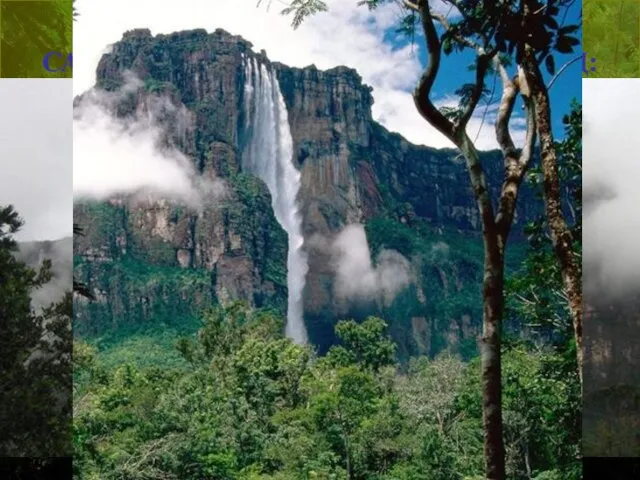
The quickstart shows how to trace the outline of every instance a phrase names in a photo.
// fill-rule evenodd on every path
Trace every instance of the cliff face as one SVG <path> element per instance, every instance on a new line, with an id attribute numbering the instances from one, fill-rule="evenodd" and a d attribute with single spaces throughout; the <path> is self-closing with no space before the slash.
<path id="1" fill-rule="evenodd" d="M 629 294 L 622 297 L 607 299 L 600 293 L 587 291 L 587 298 L 594 300 L 588 308 L 585 316 L 584 341 L 584 377 L 583 424 L 584 454 L 591 456 L 637 456 L 640 451 L 640 437 L 637 430 L 640 425 L 640 371 L 637 366 L 640 356 L 640 346 L 637 333 L 640 326 L 640 316 L 637 311 L 640 300 L 637 294 Z"/>
<path id="2" fill-rule="evenodd" d="M 333 292 L 334 275 L 327 252 L 313 241 L 318 236 L 330 241 L 345 225 L 356 222 L 370 224 L 383 218 L 401 229 L 419 218 L 432 228 L 418 237 L 435 245 L 444 231 L 477 245 L 478 214 L 464 166 L 453 151 L 415 146 L 371 120 L 372 93 L 353 69 L 341 67 L 322 72 L 313 66 L 301 69 L 269 62 L 264 52 L 254 53 L 249 42 L 220 30 L 208 35 L 203 29 L 153 37 L 147 29 L 129 32 L 102 58 L 97 69 L 98 87 L 114 91 L 124 83 L 123 72 L 130 71 L 143 81 L 145 87 L 129 96 L 117 111 L 122 117 L 145 110 L 152 95 L 167 95 L 174 106 L 186 112 L 180 128 L 167 124 L 172 142 L 195 163 L 202 177 L 222 177 L 228 186 L 227 200 L 204 206 L 201 212 L 167 203 L 137 204 L 121 200 L 98 204 L 82 204 L 74 210 L 75 221 L 85 227 L 87 235 L 78 239 L 74 248 L 76 271 L 97 293 L 100 301 L 93 305 L 77 304 L 79 333 L 99 333 L 108 328 L 167 322 L 190 317 L 211 302 L 240 298 L 259 308 L 267 306 L 283 309 L 286 304 L 286 236 L 271 213 L 269 194 L 263 183 L 241 171 L 240 158 L 246 141 L 244 97 L 245 74 L 244 61 L 255 58 L 275 69 L 288 110 L 296 164 L 303 178 L 299 198 L 303 219 L 303 231 L 309 255 L 309 270 L 304 294 L 305 314 L 312 342 L 324 342 L 337 315 L 377 313 L 392 317 L 392 330 L 406 352 L 433 352 L 435 343 L 475 339 L 479 323 L 479 308 L 465 305 L 444 311 L 433 299 L 478 294 L 479 270 L 471 261 L 428 263 L 414 251 L 402 252 L 411 257 L 415 280 L 409 292 L 396 301 L 407 305 L 391 310 L 370 304 L 337 308 Z M 489 181 L 497 190 L 500 184 L 501 156 L 496 152 L 486 153 Z M 531 216 L 536 205 L 527 191 L 523 192 L 516 222 Z M 393 246 L 382 238 L 378 246 Z M 436 329 L 444 339 L 434 340 Z"/>

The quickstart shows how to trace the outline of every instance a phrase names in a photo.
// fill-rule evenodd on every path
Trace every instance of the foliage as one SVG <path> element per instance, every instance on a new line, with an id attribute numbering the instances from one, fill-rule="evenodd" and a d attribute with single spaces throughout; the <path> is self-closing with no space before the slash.
<path id="1" fill-rule="evenodd" d="M 337 357 L 341 358 L 340 363 L 356 363 L 377 373 L 384 366 L 392 365 L 394 361 L 395 344 L 384 337 L 387 325 L 381 318 L 370 317 L 360 324 L 352 320 L 338 322 L 335 327 L 336 333 L 344 346 L 334 346 L 329 350 L 328 358 Z"/>
<path id="2" fill-rule="evenodd" d="M 71 467 L 72 461 L 71 457 L 55 458 L 35 458 L 14 457 L 0 459 L 0 477 L 4 480 L 45 480 L 66 478 L 70 478 L 72 472 Z"/>
<path id="3" fill-rule="evenodd" d="M 579 446 L 581 427 L 580 416 L 581 394 L 575 364 L 575 356 L 565 356 L 562 352 L 547 348 L 540 350 L 532 349 L 523 342 L 503 348 L 503 415 L 505 427 L 505 441 L 508 478 L 525 479 L 527 469 L 540 474 L 548 469 L 549 462 L 555 463 L 557 471 L 564 472 L 564 478 L 575 478 L 576 469 L 579 464 Z M 480 415 L 480 366 L 478 361 L 473 361 L 469 368 L 462 394 L 457 399 L 457 407 L 468 413 L 475 411 Z"/>
<path id="4" fill-rule="evenodd" d="M 3 406 L 0 412 L 0 451 L 4 457 L 33 456 L 64 456 L 70 454 L 71 379 L 71 292 L 59 302 L 37 312 L 32 308 L 30 296 L 32 291 L 46 284 L 51 278 L 51 260 L 45 260 L 37 272 L 14 258 L 17 246 L 13 236 L 21 227 L 23 222 L 11 206 L 0 208 L 0 350 L 2 354 L 0 362 L 0 402 Z"/>
<path id="5" fill-rule="evenodd" d="M 256 245 L 256 251 L 252 252 L 252 258 L 259 259 L 263 262 L 259 267 L 266 280 L 273 282 L 276 288 L 281 292 L 286 288 L 287 282 L 286 262 L 288 246 L 286 234 L 275 218 L 271 205 L 271 198 L 264 183 L 252 175 L 245 173 L 239 173 L 232 176 L 229 181 L 233 186 L 239 201 L 238 203 L 231 203 L 228 208 L 234 230 L 238 232 L 243 238 L 245 245 Z M 258 231 L 265 231 L 260 242 L 254 242 L 253 239 Z M 276 308 L 281 305 L 271 305 Z M 258 250 L 261 246 L 264 250 Z"/>
<path id="6" fill-rule="evenodd" d="M 438 480 L 483 478 L 482 406 L 478 360 L 467 363 L 447 352 L 431 360 L 425 357 L 404 364 L 399 362 L 385 321 L 375 317 L 337 323 L 335 335 L 341 342 L 321 357 L 307 346 L 298 346 L 282 336 L 282 319 L 272 312 L 253 311 L 238 302 L 225 308 L 218 306 L 203 314 L 203 324 L 197 335 L 180 340 L 175 347 L 184 361 L 181 365 L 143 365 L 139 358 L 105 359 L 102 352 L 94 354 L 86 344 L 77 343 L 76 377 L 83 381 L 75 400 L 74 442 L 76 450 L 76 477 L 91 479 L 288 479 L 292 478 L 389 480 L 394 479 Z M 579 389 L 570 339 L 560 334 L 558 344 L 542 348 L 523 342 L 509 342 L 504 351 L 503 367 L 505 374 L 504 402 L 509 479 L 581 478 L 578 459 L 579 423 Z M 406 205 L 389 205 L 388 213 L 366 225 L 374 253 L 389 247 L 422 260 L 421 280 L 425 281 L 429 295 L 427 309 L 439 300 L 427 280 L 438 284 L 439 292 L 449 292 L 447 318 L 459 316 L 467 306 L 478 310 L 480 291 L 460 292 L 459 279 L 480 277 L 480 255 L 471 249 L 483 250 L 478 238 L 438 234 L 424 222 L 415 219 Z M 247 177 L 233 179 L 246 206 L 264 198 Z M 443 239 L 456 238 L 460 242 L 454 250 L 465 262 L 448 259 L 449 243 Z M 541 53 L 548 56 L 554 38 L 545 28 Z M 548 296 L 556 284 L 537 283 L 535 291 Z M 410 307 L 394 317 L 397 322 L 410 322 Z M 570 50 L 572 41 L 556 40 L 556 50 Z M 504 49 L 511 48 L 510 32 L 503 31 Z M 537 322 L 544 320 L 536 310 L 524 318 Z M 243 218 L 243 208 L 227 211 L 232 217 Z M 271 271 L 272 279 L 277 280 L 279 271 Z M 374 8 L 378 2 L 363 2 Z"/>
<path id="7" fill-rule="evenodd" d="M 519 328 L 525 325 L 544 335 L 554 332 L 568 338 L 573 335 L 573 327 L 570 319 L 559 266 L 552 245 L 545 217 L 541 216 L 527 225 L 526 229 L 531 249 L 518 274 L 509 279 L 507 283 L 507 294 L 510 300 L 509 306 L 512 310 L 512 315 L 520 321 Z M 563 188 L 563 200 L 572 220 L 571 229 L 574 240 L 574 252 L 581 254 L 582 221 L 582 106 L 574 100 L 569 114 L 565 115 L 563 122 L 565 126 L 565 139 L 557 143 L 559 177 Z M 541 171 L 537 168 L 531 171 L 528 180 L 541 196 Z"/>
<path id="8" fill-rule="evenodd" d="M 481 317 L 481 289 L 483 248 L 480 236 L 476 234 L 435 228 L 424 219 L 407 215 L 407 208 L 390 200 L 385 200 L 386 210 L 382 215 L 368 220 L 365 227 L 372 258 L 376 258 L 383 249 L 396 250 L 419 266 L 419 281 L 422 291 L 429 294 L 426 304 L 419 300 L 417 291 L 409 289 L 397 297 L 393 304 L 377 314 L 383 314 L 391 326 L 394 339 L 398 340 L 398 346 L 401 360 L 406 360 L 408 355 L 419 353 L 437 354 L 449 343 L 445 338 L 448 333 L 448 321 L 452 319 L 458 321 L 467 315 L 475 326 Z M 434 331 L 429 345 L 413 345 L 405 340 L 404 335 L 413 328 L 407 321 L 410 317 L 426 317 L 433 322 L 447 322 Z M 514 235 L 509 244 L 509 251 L 505 260 L 507 275 L 518 271 L 526 257 L 527 243 Z M 459 352 L 466 360 L 477 353 L 475 338 L 462 338 Z M 411 217 L 410 224 L 403 223 L 401 218 Z"/>
<path id="9" fill-rule="evenodd" d="M 0 39 L 2 46 L 2 77 L 7 78 L 71 78 L 71 69 L 67 69 L 63 72 L 49 72 L 44 69 L 42 64 L 45 54 L 52 51 L 59 52 L 65 55 L 72 52 L 72 30 L 73 6 L 71 0 L 53 0 L 34 4 L 30 2 L 7 2 L 0 5 L 1 12 Z"/>
<path id="10" fill-rule="evenodd" d="M 518 443 L 508 451 L 508 466 L 514 468 L 527 457 L 534 472 L 537 459 L 529 454 L 532 438 L 545 439 L 544 444 L 535 448 L 542 456 L 557 458 L 558 470 L 537 473 L 533 478 L 575 478 L 579 473 L 578 464 L 582 403 L 572 323 L 563 289 L 561 274 L 551 243 L 545 218 L 541 217 L 527 226 L 530 249 L 521 269 L 507 281 L 508 310 L 513 329 L 520 338 L 530 336 L 538 346 L 534 356 L 523 352 L 527 345 L 521 340 L 508 339 L 505 347 L 507 362 L 517 365 L 517 371 L 511 371 L 503 364 L 505 393 L 520 400 L 513 403 L 505 399 L 503 405 L 507 437 Z M 582 106 L 574 100 L 570 113 L 564 117 L 566 139 L 556 143 L 559 173 L 567 209 L 573 213 L 571 226 L 576 252 L 581 253 L 581 214 L 582 210 L 581 173 Z M 540 172 L 536 168 L 530 172 L 529 181 L 540 191 Z M 534 401 L 538 395 L 541 408 L 538 412 L 527 402 Z M 545 402 L 561 407 L 553 413 Z M 532 335 L 523 335 L 523 329 L 528 328 Z M 529 424 L 535 431 L 526 430 L 525 424 Z M 550 442 L 550 438 L 558 438 L 558 443 Z M 529 421 L 522 414 L 534 416 Z"/>
<path id="11" fill-rule="evenodd" d="M 583 49 L 586 53 L 585 76 L 592 78 L 615 78 L 636 77 L 640 76 L 640 24 L 638 20 L 640 16 L 640 4 L 635 0 L 583 0 Z M 596 58 L 595 63 L 590 62 L 591 58 Z M 590 67 L 595 67 L 595 71 L 590 71 Z"/>
<path id="12" fill-rule="evenodd" d="M 281 11 L 282 15 L 293 15 L 292 26 L 297 29 L 302 24 L 306 17 L 311 16 L 317 13 L 327 11 L 328 9 L 326 2 L 322 0 L 292 0 L 288 6 Z M 267 5 L 271 6 L 273 0 L 266 0 Z M 258 0 L 258 7 L 264 0 Z"/>
<path id="13" fill-rule="evenodd" d="M 73 292 L 83 297 L 91 300 L 95 300 L 95 297 L 88 287 L 84 282 L 78 281 L 74 276 L 72 288 Z M 84 236 L 84 230 L 79 225 L 75 224 L 73 226 L 73 233 L 75 237 L 75 235 Z"/>
<path id="14" fill-rule="evenodd" d="M 74 429 L 75 479 L 144 479 L 157 478 L 191 480 L 206 478 L 256 480 L 302 478 L 312 479 L 443 480 L 478 477 L 483 470 L 481 416 L 477 362 L 467 365 L 451 354 L 413 360 L 405 373 L 395 361 L 384 321 L 373 317 L 359 324 L 352 321 L 339 322 L 335 330 L 342 343 L 320 358 L 308 347 L 298 346 L 282 336 L 282 320 L 270 312 L 250 310 L 240 301 L 224 308 L 218 306 L 205 314 L 199 334 L 178 341 L 177 348 L 189 366 L 139 366 L 125 358 L 120 365 L 107 365 L 85 343 L 75 342 L 75 378 L 83 377 L 83 388 L 76 392 Z M 541 354 L 522 346 L 505 357 L 507 380 L 505 403 L 509 410 L 523 415 L 513 419 L 514 432 L 526 432 L 532 468 L 543 476 L 568 470 L 570 453 L 576 450 L 579 428 L 566 420 L 577 407 L 575 377 L 566 382 L 558 355 L 551 351 Z M 525 465 L 514 452 L 513 479 L 527 478 Z M 523 442 L 516 434 L 508 443 L 515 453 Z M 579 479 L 578 473 L 560 478 Z"/>

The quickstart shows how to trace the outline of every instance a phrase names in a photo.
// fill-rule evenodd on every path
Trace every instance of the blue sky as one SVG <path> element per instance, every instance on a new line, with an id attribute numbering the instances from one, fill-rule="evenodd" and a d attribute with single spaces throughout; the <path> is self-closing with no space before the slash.
<path id="1" fill-rule="evenodd" d="M 570 64 L 554 82 L 550 91 L 550 98 L 552 109 L 552 121 L 555 138 L 561 138 L 564 134 L 564 127 L 562 123 L 562 117 L 569 112 L 572 99 L 581 100 L 582 92 L 582 62 L 578 60 Z M 452 94 L 460 84 L 473 82 L 474 74 L 466 69 L 475 61 L 475 53 L 467 50 L 461 53 L 453 53 L 447 57 L 443 55 L 438 78 L 434 87 L 435 98 L 441 98 Z M 561 25 L 569 25 L 578 23 L 581 10 L 581 2 L 574 2 L 568 9 Z M 582 50 L 578 49 L 572 54 L 562 54 L 555 52 L 556 73 L 564 64 L 582 55 Z M 395 48 L 399 48 L 408 44 L 405 38 L 396 34 L 394 29 L 390 29 L 385 36 L 386 41 Z M 423 65 L 427 64 L 427 56 L 423 37 L 419 37 L 414 46 Z M 500 81 L 498 77 L 493 97 L 492 104 L 498 102 L 501 96 Z M 522 102 L 520 96 L 513 115 L 523 117 Z M 552 78 L 543 64 L 542 69 L 547 85 Z M 486 87 L 491 90 L 493 86 L 493 75 L 487 77 Z M 481 103 L 476 110 L 481 111 L 486 107 Z M 577 34 L 580 38 L 582 34 L 580 30 Z"/>

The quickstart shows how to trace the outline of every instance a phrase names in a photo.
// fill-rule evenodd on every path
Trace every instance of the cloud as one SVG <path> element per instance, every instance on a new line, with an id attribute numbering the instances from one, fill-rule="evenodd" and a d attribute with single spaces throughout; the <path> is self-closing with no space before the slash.
<path id="1" fill-rule="evenodd" d="M 72 234 L 72 106 L 71 99 L 73 82 L 69 79 L 3 79 L 0 83 L 0 158 L 2 162 L 2 170 L 0 188 L 0 206 L 13 205 L 26 224 L 15 237 L 20 241 L 57 239 Z"/>
<path id="2" fill-rule="evenodd" d="M 312 63 L 322 70 L 344 65 L 354 68 L 362 75 L 364 82 L 374 88 L 373 116 L 387 128 L 403 135 L 411 142 L 440 148 L 453 146 L 446 138 L 425 122 L 414 106 L 411 93 L 424 67 L 418 55 L 420 49 L 410 46 L 406 39 L 399 39 L 395 30 L 403 14 L 398 2 L 388 2 L 372 13 L 365 7 L 358 7 L 356 0 L 326 0 L 330 10 L 310 18 L 295 31 L 290 27 L 291 18 L 280 15 L 283 4 L 275 0 L 269 9 L 264 6 L 256 8 L 256 0 L 183 0 L 179 9 L 172 4 L 150 0 L 97 2 L 78 0 L 80 16 L 74 27 L 74 88 L 78 94 L 95 84 L 95 69 L 105 47 L 120 40 L 124 31 L 136 28 L 149 28 L 155 34 L 198 28 L 204 28 L 211 32 L 220 27 L 253 43 L 255 51 L 264 49 L 272 60 L 296 67 L 305 67 Z M 480 107 L 468 127 L 473 139 L 482 125 L 477 144 L 480 149 L 497 148 L 493 126 L 489 121 L 482 122 L 482 110 Z M 444 2 L 439 0 L 432 3 L 438 12 L 454 17 L 457 12 Z M 449 79 L 442 79 L 443 88 Z"/>
<path id="3" fill-rule="evenodd" d="M 39 269 L 44 259 L 49 259 L 52 263 L 52 279 L 42 286 L 31 293 L 32 306 L 37 311 L 54 303 L 60 301 L 65 293 L 71 291 L 72 287 L 73 246 L 71 236 L 52 242 L 27 242 L 19 244 L 19 251 L 15 256 L 32 268 Z"/>
<path id="4" fill-rule="evenodd" d="M 115 92 L 92 89 L 79 98 L 74 109 L 73 132 L 73 156 L 74 160 L 73 181 L 74 199 L 79 200 L 104 200 L 114 196 L 125 195 L 152 199 L 161 198 L 198 206 L 222 194 L 224 190 L 222 182 L 216 179 L 210 180 L 198 175 L 193 161 L 175 148 L 168 137 L 167 123 L 171 125 L 171 133 L 178 138 L 184 138 L 189 127 L 190 115 L 184 106 L 177 107 L 167 97 L 152 95 L 137 99 L 141 101 L 132 117 L 118 118 L 113 112 L 128 96 L 137 94 L 143 83 L 132 74 L 126 73 L 124 85 Z"/>
<path id="5" fill-rule="evenodd" d="M 410 284 L 410 264 L 402 255 L 395 251 L 382 249 L 373 265 L 365 231 L 362 225 L 354 224 L 345 227 L 332 242 L 333 263 L 336 273 L 336 282 L 334 288 L 335 293 L 338 299 L 367 300 L 375 300 L 382 299 L 386 305 L 390 305 L 398 293 Z"/>
<path id="6" fill-rule="evenodd" d="M 618 297 L 640 287 L 640 257 L 637 252 L 640 241 L 640 218 L 636 206 L 640 204 L 640 191 L 637 180 L 640 176 L 640 165 L 637 158 L 640 147 L 640 138 L 637 131 L 637 107 L 628 99 L 640 96 L 640 84 L 634 79 L 590 79 L 583 82 L 583 114 L 586 128 L 583 140 L 583 190 L 585 201 L 583 216 L 583 277 L 588 298 L 594 295 Z"/>

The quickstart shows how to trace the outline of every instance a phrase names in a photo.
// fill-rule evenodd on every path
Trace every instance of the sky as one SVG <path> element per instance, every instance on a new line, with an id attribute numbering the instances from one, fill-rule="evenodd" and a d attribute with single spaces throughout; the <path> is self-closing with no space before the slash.
<path id="1" fill-rule="evenodd" d="M 453 146 L 421 118 L 415 109 L 411 93 L 422 71 L 426 56 L 420 38 L 413 46 L 395 32 L 401 15 L 401 8 L 393 2 L 372 13 L 365 7 L 358 7 L 356 0 L 328 0 L 329 11 L 308 19 L 297 31 L 291 28 L 289 18 L 279 14 L 285 4 L 279 0 L 274 0 L 270 8 L 265 5 L 256 8 L 257 0 L 184 0 L 178 3 L 152 0 L 113 0 L 106 2 L 78 0 L 77 5 L 80 15 L 74 27 L 74 94 L 81 94 L 94 84 L 96 65 L 107 46 L 120 40 L 124 31 L 136 28 L 148 28 L 155 34 L 198 28 L 210 31 L 221 28 L 252 42 L 256 51 L 264 49 L 271 60 L 297 67 L 313 64 L 322 69 L 345 65 L 356 69 L 367 84 L 374 88 L 373 117 L 392 131 L 398 132 L 414 143 L 440 148 Z M 568 111 L 571 97 L 581 98 L 581 63 L 575 61 L 560 77 L 551 90 L 553 122 L 556 135 L 562 135 L 561 117 Z M 453 93 L 462 82 L 461 78 L 471 78 L 467 68 L 470 56 L 443 59 L 440 79 L 435 85 L 436 101 L 439 105 L 455 105 L 457 101 Z M 492 119 L 495 115 L 500 90 L 498 81 L 497 92 L 482 121 L 484 110 L 479 108 L 469 125 L 469 132 L 481 150 L 496 148 Z M 524 138 L 523 110 L 516 108 L 513 136 L 517 143 Z M 454 15 L 450 8 L 435 0 L 435 8 L 445 14 Z M 557 59 L 558 67 L 573 56 Z M 579 15 L 579 5 L 569 17 Z"/>
<path id="2" fill-rule="evenodd" d="M 590 201 L 585 206 L 583 217 L 583 260 L 587 302 L 589 297 L 590 285 L 598 286 L 597 295 L 609 294 L 613 296 L 640 288 L 640 257 L 637 253 L 640 242 L 640 217 L 637 213 L 637 206 L 640 202 L 640 192 L 638 185 L 640 169 L 636 153 L 640 151 L 637 104 L 628 100 L 640 97 L 640 81 L 636 79 L 584 79 L 583 84 L 584 99 L 583 106 L 584 132 L 583 141 L 583 196 Z M 598 200 L 590 200 L 597 195 Z"/>
<path id="3" fill-rule="evenodd" d="M 12 204 L 26 223 L 15 238 L 20 241 L 51 240 L 72 235 L 72 211 L 73 207 L 72 182 L 72 79 L 1 79 L 0 86 L 0 156 L 2 163 L 2 186 L 0 190 L 0 205 Z"/>

